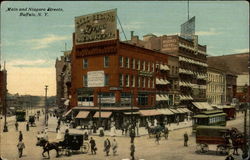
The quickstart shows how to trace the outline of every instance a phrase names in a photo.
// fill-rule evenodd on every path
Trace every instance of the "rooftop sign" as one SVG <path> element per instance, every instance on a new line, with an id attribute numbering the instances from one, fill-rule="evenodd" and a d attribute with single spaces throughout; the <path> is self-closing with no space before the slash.
<path id="1" fill-rule="evenodd" d="M 195 35 L 195 16 L 193 17 L 186 22 L 181 25 L 181 32 L 180 36 L 184 38 L 189 40 L 193 40 L 193 35 Z"/>
<path id="2" fill-rule="evenodd" d="M 81 44 L 93 42 L 108 40 L 115 39 L 117 38 L 117 34 L 116 17 L 117 13 L 116 9 L 112 9 L 114 10 L 102 11 L 104 12 L 99 12 L 92 14 L 85 15 L 77 17 L 75 17 L 75 43 L 77 44 Z"/>

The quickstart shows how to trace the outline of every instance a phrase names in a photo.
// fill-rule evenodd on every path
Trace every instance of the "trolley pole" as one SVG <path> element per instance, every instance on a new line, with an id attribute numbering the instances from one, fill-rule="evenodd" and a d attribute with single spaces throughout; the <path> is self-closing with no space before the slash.
<path id="1" fill-rule="evenodd" d="M 48 85 L 45 85 L 45 125 L 47 128 L 48 124 L 48 112 L 47 99 L 47 95 Z"/>

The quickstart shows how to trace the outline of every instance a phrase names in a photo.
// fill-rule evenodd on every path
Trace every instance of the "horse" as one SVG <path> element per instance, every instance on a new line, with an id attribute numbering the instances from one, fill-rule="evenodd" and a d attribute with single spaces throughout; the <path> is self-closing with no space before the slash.
<path id="1" fill-rule="evenodd" d="M 49 142 L 46 140 L 42 138 L 41 138 L 39 139 L 38 140 L 38 141 L 36 145 L 39 146 L 43 147 L 43 151 L 42 156 L 45 157 L 44 154 L 46 151 L 48 155 L 48 158 L 50 158 L 50 156 L 49 151 L 55 149 L 57 154 L 56 157 L 59 157 L 59 143 L 55 142 Z"/>
<path id="2" fill-rule="evenodd" d="M 243 135 L 238 129 L 234 128 L 233 128 L 229 131 L 230 139 L 232 140 L 233 150 L 234 148 L 233 154 L 238 155 L 238 151 L 239 147 L 243 152 L 244 148 L 244 144 L 245 144 Z"/>

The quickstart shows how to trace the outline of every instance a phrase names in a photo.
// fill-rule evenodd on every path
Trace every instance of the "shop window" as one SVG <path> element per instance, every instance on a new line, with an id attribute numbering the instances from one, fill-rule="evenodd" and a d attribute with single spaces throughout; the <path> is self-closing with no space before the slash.
<path id="1" fill-rule="evenodd" d="M 77 99 L 78 103 L 77 101 L 78 106 L 94 106 L 93 99 L 93 94 L 87 94 L 83 95 L 79 95 L 78 94 Z"/>
<path id="2" fill-rule="evenodd" d="M 83 59 L 83 67 L 84 69 L 88 68 L 88 59 Z"/>
<path id="3" fill-rule="evenodd" d="M 131 93 L 123 92 L 121 94 L 121 106 L 130 106 L 131 105 L 131 101 L 132 97 Z"/>
<path id="4" fill-rule="evenodd" d="M 104 56 L 104 66 L 105 68 L 109 67 L 109 63 L 110 59 L 109 61 L 109 56 Z"/>
<path id="5" fill-rule="evenodd" d="M 102 104 L 100 105 L 105 107 L 106 105 L 107 107 L 111 106 L 115 106 L 115 94 L 111 92 L 102 92 L 104 93 L 100 93 L 98 98 L 99 104 Z"/>

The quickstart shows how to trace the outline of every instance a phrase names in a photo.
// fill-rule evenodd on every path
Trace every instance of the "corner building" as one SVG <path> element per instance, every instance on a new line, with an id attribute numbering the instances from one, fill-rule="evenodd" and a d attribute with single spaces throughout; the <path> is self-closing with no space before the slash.
<path id="1" fill-rule="evenodd" d="M 167 77 L 169 70 L 167 66 L 168 59 L 167 55 L 159 52 L 147 49 L 119 41 L 119 39 L 109 40 L 98 42 L 94 42 L 77 45 L 73 43 L 73 48 L 71 53 L 72 63 L 72 82 L 70 104 L 70 108 L 91 111 L 98 111 L 99 109 L 107 111 L 120 111 L 124 112 L 133 110 L 153 108 L 157 103 L 157 99 L 161 98 L 161 100 L 168 99 L 167 92 L 169 88 Z M 75 42 L 75 37 L 73 33 L 73 42 Z"/>

